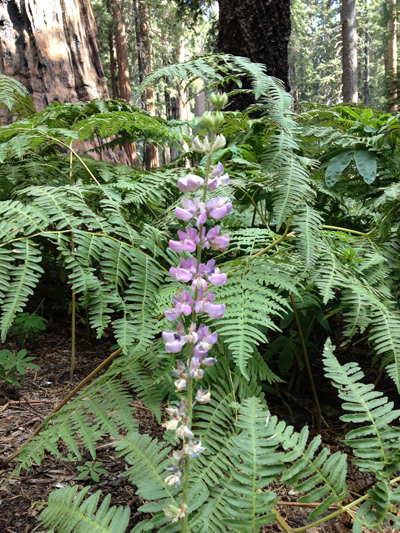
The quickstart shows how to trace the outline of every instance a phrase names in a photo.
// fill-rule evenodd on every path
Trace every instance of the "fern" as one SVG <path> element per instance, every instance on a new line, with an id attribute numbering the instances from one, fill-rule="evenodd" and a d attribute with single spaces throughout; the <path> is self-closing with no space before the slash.
<path id="1" fill-rule="evenodd" d="M 274 452 L 280 443 L 275 437 L 273 430 L 265 426 L 265 420 L 269 413 L 262 410 L 257 399 L 253 398 L 244 402 L 241 408 L 236 426 L 241 429 L 240 434 L 232 439 L 232 460 L 235 467 L 232 471 L 232 480 L 227 483 L 227 488 L 235 494 L 234 498 L 228 499 L 224 514 L 229 517 L 223 519 L 222 523 L 228 526 L 232 531 L 253 533 L 260 531 L 260 528 L 274 520 L 275 516 L 271 511 L 277 502 L 276 495 L 271 492 L 263 492 L 264 488 L 275 479 L 283 467 L 279 464 L 280 454 Z"/>
<path id="2" fill-rule="evenodd" d="M 284 450 L 289 450 L 281 460 L 285 463 L 293 463 L 282 474 L 280 481 L 286 481 L 287 486 L 293 486 L 293 490 L 308 494 L 299 498 L 299 503 L 309 503 L 323 500 L 309 515 L 309 520 L 313 520 L 322 514 L 333 504 L 341 506 L 347 494 L 346 476 L 347 472 L 347 456 L 339 451 L 331 455 L 329 448 L 323 448 L 319 451 L 322 440 L 320 435 L 313 438 L 308 445 L 309 431 L 307 426 L 302 429 L 301 433 L 294 432 L 293 427 L 287 426 L 283 421 L 279 422 L 275 416 L 268 421 L 268 426 L 272 429 L 282 445 Z"/>
<path id="3" fill-rule="evenodd" d="M 73 531 L 77 533 L 121 533 L 125 532 L 129 522 L 130 515 L 130 511 L 129 507 L 114 507 L 109 508 L 111 495 L 107 495 L 98 509 L 97 508 L 101 491 L 98 491 L 85 500 L 83 499 L 91 487 L 86 487 L 77 493 L 78 485 L 58 490 L 51 492 L 46 508 L 41 514 L 39 518 L 45 527 L 49 527 L 52 531 L 56 528 L 59 533 Z"/>
<path id="4" fill-rule="evenodd" d="M 366 423 L 367 425 L 350 431 L 346 436 L 346 444 L 354 449 L 354 454 L 358 459 L 353 462 L 363 471 L 373 471 L 379 480 L 390 479 L 390 475 L 398 469 L 399 457 L 397 442 L 400 435 L 400 429 L 389 425 L 400 416 L 400 410 L 393 410 L 394 404 L 380 392 L 374 390 L 373 384 L 365 385 L 359 382 L 365 376 L 356 363 L 348 363 L 342 366 L 333 354 L 333 348 L 328 338 L 324 350 L 324 364 L 326 376 L 331 379 L 333 384 L 338 390 L 339 397 L 344 401 L 342 408 L 352 413 L 340 417 L 344 422 Z"/>
<path id="5" fill-rule="evenodd" d="M 226 304 L 226 311 L 223 318 L 218 321 L 218 332 L 226 342 L 235 360 L 244 376 L 248 378 L 248 374 L 246 370 L 246 361 L 252 357 L 255 345 L 266 342 L 266 336 L 261 330 L 260 326 L 274 330 L 278 329 L 272 320 L 272 316 L 282 316 L 288 305 L 287 301 L 275 290 L 270 289 L 264 285 L 259 263 L 255 262 L 243 266 L 228 277 L 227 284 L 217 291 L 217 297 Z"/>
<path id="6" fill-rule="evenodd" d="M 24 86 L 17 80 L 8 76 L 0 74 L 0 106 L 6 106 L 11 113 L 11 116 L 17 114 L 21 118 L 32 116 L 36 111 L 34 104 L 30 97 L 28 92 Z"/>

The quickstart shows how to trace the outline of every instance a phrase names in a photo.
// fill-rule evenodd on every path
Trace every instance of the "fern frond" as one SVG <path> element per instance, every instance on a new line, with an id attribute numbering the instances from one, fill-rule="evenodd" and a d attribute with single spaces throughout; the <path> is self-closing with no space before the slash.
<path id="1" fill-rule="evenodd" d="M 1 74 L 0 77 L 0 106 L 5 106 L 11 111 L 11 115 L 16 114 L 21 118 L 32 116 L 36 111 L 35 105 L 31 99 L 27 90 L 19 81 L 11 77 Z"/>
<path id="2" fill-rule="evenodd" d="M 338 451 L 331 455 L 329 448 L 323 448 L 319 451 L 322 440 L 320 436 L 314 437 L 308 445 L 309 430 L 306 425 L 300 433 L 294 432 L 293 427 L 287 425 L 283 422 L 278 422 L 277 417 L 272 417 L 267 424 L 274 432 L 285 451 L 289 450 L 281 460 L 285 463 L 294 463 L 282 473 L 280 480 L 286 482 L 288 486 L 293 485 L 293 490 L 309 494 L 300 497 L 299 503 L 309 503 L 323 500 L 311 513 L 308 518 L 312 520 L 324 513 L 332 504 L 341 505 L 347 494 L 346 476 L 347 472 L 347 455 Z"/>
<path id="3" fill-rule="evenodd" d="M 83 499 L 91 487 L 86 487 L 77 494 L 78 486 L 56 490 L 51 493 L 46 508 L 41 514 L 39 518 L 44 527 L 49 527 L 52 531 L 56 528 L 59 533 L 65 533 L 69 532 L 80 533 L 124 533 L 129 523 L 130 513 L 130 507 L 114 507 L 109 508 L 111 498 L 111 494 L 107 495 L 98 509 L 97 508 L 101 491 L 98 491 L 85 500 Z"/>
<path id="4" fill-rule="evenodd" d="M 15 247 L 13 251 L 17 263 L 14 267 L 11 276 L 11 280 L 5 289 L 2 304 L 3 312 L 0 318 L 0 325 L 2 342 L 4 342 L 8 330 L 11 326 L 16 314 L 22 311 L 28 299 L 29 295 L 33 294 L 33 289 L 36 285 L 40 276 L 44 271 L 39 264 L 42 258 L 38 249 L 32 241 L 26 240 L 14 243 Z"/>
<path id="5" fill-rule="evenodd" d="M 232 439 L 231 457 L 235 467 L 232 471 L 232 480 L 225 486 L 235 494 L 235 498 L 227 500 L 226 513 L 229 517 L 221 521 L 233 531 L 243 533 L 259 532 L 261 527 L 274 520 L 275 516 L 271 511 L 277 502 L 276 494 L 262 491 L 271 483 L 282 470 L 280 462 L 282 454 L 274 452 L 279 444 L 272 429 L 265 427 L 265 421 L 268 415 L 261 407 L 257 398 L 250 398 L 243 403 L 239 413 L 239 419 L 236 425 L 241 430 L 240 434 Z"/>
<path id="6" fill-rule="evenodd" d="M 362 471 L 374 472 L 381 479 L 390 479 L 390 475 L 398 468 L 399 454 L 397 442 L 400 436 L 400 428 L 389 425 L 400 416 L 400 410 L 395 410 L 393 402 L 388 402 L 388 398 L 380 392 L 374 390 L 374 384 L 364 385 L 359 381 L 365 376 L 356 363 L 348 363 L 341 366 L 333 353 L 333 348 L 329 338 L 324 346 L 324 366 L 326 376 L 332 380 L 332 384 L 338 389 L 338 395 L 344 402 L 341 407 L 351 413 L 340 417 L 344 422 L 363 423 L 368 424 L 350 431 L 346 436 L 345 441 L 348 446 L 352 447 L 357 458 L 354 462 Z"/>
<path id="7" fill-rule="evenodd" d="M 288 305 L 287 301 L 275 290 L 266 287 L 260 274 L 259 263 L 254 261 L 248 266 L 243 266 L 228 277 L 227 283 L 216 291 L 218 299 L 226 304 L 226 311 L 223 318 L 218 321 L 218 332 L 231 351 L 234 359 L 244 376 L 248 379 L 248 373 L 246 369 L 246 363 L 253 355 L 254 347 L 266 341 L 266 336 L 261 330 L 260 326 L 274 330 L 278 329 L 272 320 L 272 316 L 282 316 Z"/>

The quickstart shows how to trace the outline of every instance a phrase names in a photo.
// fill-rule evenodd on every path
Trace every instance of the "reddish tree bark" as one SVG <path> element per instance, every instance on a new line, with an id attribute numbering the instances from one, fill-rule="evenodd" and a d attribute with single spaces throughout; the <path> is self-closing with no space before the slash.
<path id="1" fill-rule="evenodd" d="M 140 29 L 142 49 L 142 58 L 144 73 L 144 77 L 148 75 L 152 71 L 151 54 L 151 47 L 148 6 L 144 0 L 139 0 L 140 25 Z M 144 149 L 144 156 L 146 167 L 147 169 L 159 167 L 159 158 L 158 147 L 151 145 L 147 145 Z M 154 91 L 152 87 L 148 86 L 146 89 L 146 107 L 148 112 L 153 116 L 155 116 L 155 110 Z"/>
<path id="2" fill-rule="evenodd" d="M 116 32 L 115 37 L 117 57 L 118 67 L 118 77 L 120 93 L 120 97 L 130 103 L 131 103 L 131 93 L 129 72 L 128 55 L 127 49 L 125 25 L 123 22 L 121 8 L 118 0 L 112 0 L 112 9 Z M 136 145 L 134 143 L 125 145 L 124 147 L 131 166 L 135 166 L 136 162 Z"/>

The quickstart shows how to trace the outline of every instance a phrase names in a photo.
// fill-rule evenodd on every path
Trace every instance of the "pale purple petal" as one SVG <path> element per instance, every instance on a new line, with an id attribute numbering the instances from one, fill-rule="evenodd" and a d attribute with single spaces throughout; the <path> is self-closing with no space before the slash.
<path id="1" fill-rule="evenodd" d="M 181 304 L 178 304 L 178 306 L 169 308 L 164 311 L 165 317 L 170 321 L 174 321 L 178 319 L 182 314 L 182 308 Z"/>
<path id="2" fill-rule="evenodd" d="M 169 353 L 176 353 L 182 350 L 182 344 L 180 341 L 176 340 L 172 342 L 167 342 L 165 345 L 166 351 Z"/>
<path id="3" fill-rule="evenodd" d="M 176 207 L 175 211 L 176 217 L 180 220 L 186 221 L 190 220 L 193 216 L 193 214 L 186 210 L 179 207 Z"/>
<path id="4" fill-rule="evenodd" d="M 218 162 L 217 166 L 216 167 L 211 174 L 211 175 L 213 178 L 217 178 L 221 176 L 222 175 L 224 171 L 224 167 L 221 162 Z"/>
<path id="5" fill-rule="evenodd" d="M 170 240 L 169 242 L 169 246 L 171 250 L 178 253 L 182 253 L 185 249 L 184 243 L 176 241 Z"/>
<path id="6" fill-rule="evenodd" d="M 210 318 L 218 319 L 222 317 L 224 314 L 226 308 L 226 304 L 222 304 L 214 305 L 206 303 L 204 306 L 203 311 L 207 314 L 208 314 Z"/>
<path id="7" fill-rule="evenodd" d="M 212 274 L 208 276 L 208 281 L 209 279 L 210 283 L 216 286 L 220 286 L 225 284 L 227 280 L 227 274 L 223 274 L 215 272 L 215 273 Z"/>
<path id="8" fill-rule="evenodd" d="M 163 330 L 162 335 L 164 342 L 171 342 L 175 340 L 175 332 L 173 331 L 164 331 Z"/>
<path id="9" fill-rule="evenodd" d="M 204 181 L 204 179 L 196 175 L 192 174 L 189 174 L 185 177 L 180 177 L 177 183 L 178 187 L 181 192 L 192 192 L 196 191 L 203 185 Z"/>

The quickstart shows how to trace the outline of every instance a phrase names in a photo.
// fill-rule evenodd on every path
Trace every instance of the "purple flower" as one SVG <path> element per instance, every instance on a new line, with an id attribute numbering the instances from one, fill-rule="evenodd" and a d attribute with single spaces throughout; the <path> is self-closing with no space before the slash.
<path id="1" fill-rule="evenodd" d="M 202 360 L 201 364 L 206 367 L 211 366 L 215 364 L 217 360 L 214 358 L 209 357 Z"/>
<path id="2" fill-rule="evenodd" d="M 209 230 L 206 236 L 206 238 L 211 248 L 215 250 L 227 248 L 229 244 L 229 236 L 227 235 L 219 236 L 220 226 L 218 225 L 213 228 Z"/>
<path id="3" fill-rule="evenodd" d="M 195 198 L 193 202 L 188 199 L 182 199 L 181 202 L 183 206 L 183 209 L 179 207 L 175 208 L 175 213 L 178 219 L 186 221 L 189 220 L 195 216 L 197 216 L 197 220 L 196 224 L 198 227 L 206 222 L 207 218 L 206 211 L 206 205 L 197 198 Z"/>
<path id="4" fill-rule="evenodd" d="M 189 174 L 185 177 L 183 177 L 179 178 L 177 183 L 178 187 L 181 192 L 193 192 L 198 190 L 204 183 L 204 179 L 196 175 L 192 174 Z"/>
<path id="5" fill-rule="evenodd" d="M 210 176 L 213 178 L 217 178 L 221 176 L 222 175 L 224 171 L 224 167 L 222 163 L 220 162 L 219 161 L 216 167 L 213 171 Z"/>
<path id="6" fill-rule="evenodd" d="M 192 439 L 187 447 L 187 452 L 190 457 L 195 458 L 199 457 L 200 454 L 204 452 L 206 448 L 201 446 L 201 439 L 199 443 L 198 443 L 193 439 Z"/>
<path id="7" fill-rule="evenodd" d="M 195 310 L 197 314 L 204 312 L 211 318 L 219 319 L 223 316 L 226 307 L 225 304 L 213 304 L 215 298 L 215 294 L 211 293 L 207 293 L 204 297 L 204 291 L 201 287 L 198 292 L 198 297 L 195 304 Z"/>
<path id="8" fill-rule="evenodd" d="M 200 360 L 196 357 L 192 357 L 189 367 L 189 374 L 192 379 L 195 379 L 196 382 L 203 377 L 204 373 L 204 372 L 200 367 Z"/>
<path id="9" fill-rule="evenodd" d="M 185 343 L 180 335 L 173 331 L 163 331 L 162 335 L 165 345 L 166 351 L 169 353 L 176 353 L 180 351 Z"/>
<path id="10" fill-rule="evenodd" d="M 189 291 L 183 291 L 181 288 L 178 292 L 177 297 L 172 296 L 174 307 L 169 308 L 165 310 L 165 317 L 170 321 L 174 321 L 178 319 L 181 315 L 188 316 L 192 313 L 192 309 L 194 302 L 193 298 L 191 296 Z"/>
<path id="11" fill-rule="evenodd" d="M 207 187 L 209 190 L 213 191 L 219 186 L 223 186 L 229 183 L 229 176 L 227 173 L 222 176 L 224 169 L 223 165 L 219 162 L 217 166 L 211 174 L 211 177 L 214 179 L 209 180 Z"/>
<path id="12" fill-rule="evenodd" d="M 163 332 L 162 335 L 165 345 L 166 351 L 169 353 L 178 353 L 187 342 L 192 343 L 196 343 L 198 337 L 196 331 L 196 324 L 192 322 L 187 335 L 181 320 L 177 326 L 175 331 L 168 330 Z"/>
<path id="13" fill-rule="evenodd" d="M 169 246 L 171 250 L 178 253 L 182 253 L 184 251 L 192 253 L 196 250 L 196 246 L 200 241 L 198 233 L 194 228 L 188 227 L 185 232 L 178 230 L 178 236 L 180 240 L 176 241 L 170 240 L 169 242 Z"/>
<path id="14" fill-rule="evenodd" d="M 205 324 L 201 324 L 198 330 L 197 335 L 199 341 L 194 348 L 194 352 L 195 356 L 199 358 L 202 361 L 205 357 L 207 353 L 213 346 L 217 342 L 218 338 L 217 332 L 211 333 L 209 332 L 209 328 Z"/>
<path id="15" fill-rule="evenodd" d="M 208 213 L 211 218 L 218 220 L 223 218 L 231 211 L 232 207 L 232 203 L 227 201 L 230 199 L 226 197 L 217 197 L 210 200 L 207 204 L 206 208 Z"/>
<path id="16" fill-rule="evenodd" d="M 192 257 L 188 259 L 180 258 L 180 266 L 175 268 L 173 267 L 170 268 L 169 272 L 172 277 L 180 281 L 187 282 L 191 281 L 194 274 L 196 274 L 196 270 L 197 260 Z"/>
<path id="17" fill-rule="evenodd" d="M 194 279 L 191 286 L 193 292 L 197 289 L 203 288 L 205 291 L 207 284 L 204 278 L 205 278 L 212 284 L 216 286 L 225 284 L 227 279 L 227 274 L 221 274 L 219 268 L 215 268 L 215 260 L 210 260 L 205 264 L 200 264 L 197 274 Z"/>

